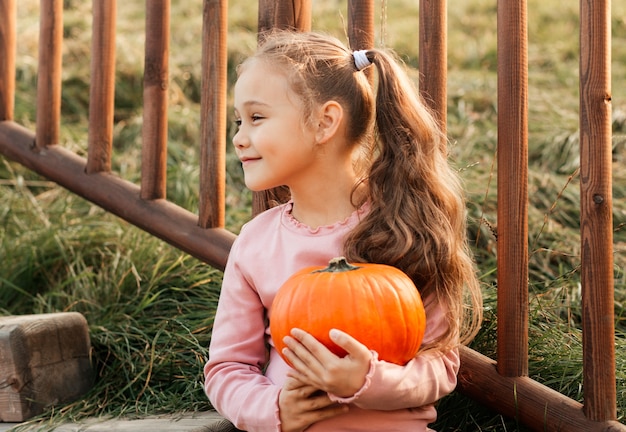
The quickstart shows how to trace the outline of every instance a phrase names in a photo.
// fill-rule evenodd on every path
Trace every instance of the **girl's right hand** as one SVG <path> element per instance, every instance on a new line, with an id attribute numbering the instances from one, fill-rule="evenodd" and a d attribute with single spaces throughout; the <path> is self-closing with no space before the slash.
<path id="1" fill-rule="evenodd" d="M 302 432 L 311 425 L 319 421 L 344 413 L 348 412 L 348 406 L 339 404 L 330 400 L 327 393 L 319 391 L 315 388 L 296 379 L 288 376 L 279 395 L 279 412 L 282 432 Z"/>

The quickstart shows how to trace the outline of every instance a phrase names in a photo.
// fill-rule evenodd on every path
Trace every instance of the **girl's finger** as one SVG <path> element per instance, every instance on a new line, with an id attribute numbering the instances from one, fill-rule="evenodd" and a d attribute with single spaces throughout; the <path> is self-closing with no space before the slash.
<path id="1" fill-rule="evenodd" d="M 329 333 L 331 340 L 336 344 L 345 350 L 351 357 L 359 359 L 360 358 L 369 358 L 371 355 L 370 350 L 364 345 L 354 338 L 348 334 L 340 330 L 336 329 L 332 329 Z"/>
<path id="2" fill-rule="evenodd" d="M 310 334 L 300 329 L 294 328 L 291 332 L 291 336 L 286 336 L 283 340 L 289 349 L 297 356 L 311 367 L 315 366 L 317 364 L 322 364 L 328 360 L 329 356 L 333 356 L 332 352 L 314 337 Z"/>

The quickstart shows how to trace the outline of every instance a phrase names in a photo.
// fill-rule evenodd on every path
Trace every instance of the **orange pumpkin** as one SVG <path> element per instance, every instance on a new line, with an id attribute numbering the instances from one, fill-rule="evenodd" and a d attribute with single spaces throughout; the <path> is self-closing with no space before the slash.
<path id="1" fill-rule="evenodd" d="M 379 359 L 403 365 L 415 356 L 421 344 L 425 332 L 426 318 L 421 296 L 410 278 L 400 270 L 391 266 L 369 263 L 352 265 L 342 257 L 331 260 L 328 267 L 310 267 L 295 273 L 279 289 L 273 302 L 270 314 L 270 332 L 276 348 L 281 355 L 285 346 L 283 339 L 295 327 L 307 331 L 338 356 L 346 356 L 346 352 L 330 340 L 329 331 L 334 328 L 344 331 L 378 354 Z"/>

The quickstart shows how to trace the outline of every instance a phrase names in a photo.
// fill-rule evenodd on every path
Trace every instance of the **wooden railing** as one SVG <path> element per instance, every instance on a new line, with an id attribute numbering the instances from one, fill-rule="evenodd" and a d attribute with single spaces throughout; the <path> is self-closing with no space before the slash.
<path id="1" fill-rule="evenodd" d="M 626 426 L 616 422 L 615 355 L 614 348 L 611 165 L 610 0 L 581 0 L 580 61 L 581 199 L 581 246 L 583 303 L 584 405 L 528 378 L 528 342 L 527 93 L 527 3 L 522 0 L 498 3 L 498 35 L 498 329 L 497 362 L 469 349 L 463 349 L 458 390 L 538 431 L 626 431 Z M 88 151 L 86 160 L 59 145 L 63 11 L 63 0 L 41 0 L 41 7 L 36 130 L 32 131 L 14 122 L 16 51 L 16 0 L 0 0 L 0 153 L 209 264 L 223 270 L 235 234 L 224 229 L 225 196 L 227 1 L 204 0 L 203 9 L 199 211 L 197 215 L 165 200 L 169 26 L 169 0 L 146 0 L 146 35 L 144 81 L 144 110 L 141 184 L 136 185 L 111 172 L 115 71 L 116 0 L 94 1 Z M 446 126 L 447 6 L 445 0 L 421 0 L 419 41 L 420 57 L 420 88 L 438 114 L 442 126 Z M 304 31 L 311 27 L 311 2 L 307 0 L 259 0 L 259 30 L 282 26 Z M 347 28 L 354 49 L 373 46 L 374 0 L 349 0 Z M 255 196 L 255 213 L 267 206 L 263 194 Z"/>

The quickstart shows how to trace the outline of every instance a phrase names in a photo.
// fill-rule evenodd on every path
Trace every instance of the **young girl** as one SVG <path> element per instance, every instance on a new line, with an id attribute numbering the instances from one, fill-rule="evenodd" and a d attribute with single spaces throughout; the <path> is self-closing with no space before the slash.
<path id="1" fill-rule="evenodd" d="M 458 345 L 474 337 L 481 318 L 480 291 L 466 241 L 465 204 L 456 173 L 447 163 L 446 140 L 429 111 L 424 107 L 407 75 L 391 53 L 379 49 L 351 52 L 334 38 L 314 33 L 276 32 L 267 36 L 258 52 L 240 66 L 233 96 L 238 131 L 232 140 L 244 169 L 246 186 L 256 192 L 280 186 L 288 187 L 291 200 L 261 213 L 243 227 L 231 251 L 225 271 L 205 372 L 205 390 L 214 407 L 239 428 L 248 431 L 425 431 L 436 418 L 435 402 L 455 389 L 459 362 Z M 351 262 L 371 262 L 395 266 L 409 275 L 419 289 L 426 307 L 427 327 L 421 350 L 404 366 L 378 360 L 377 355 L 348 334 L 333 329 L 330 338 L 349 353 L 344 359 L 336 356 L 303 330 L 293 329 L 284 352 L 294 367 L 290 368 L 277 353 L 269 334 L 269 316 L 276 291 L 293 273 L 309 265 L 326 266 L 331 258 L 344 255 Z M 376 70 L 374 86 L 362 70 L 373 65 Z M 467 312 L 466 299 L 475 312 Z"/>

